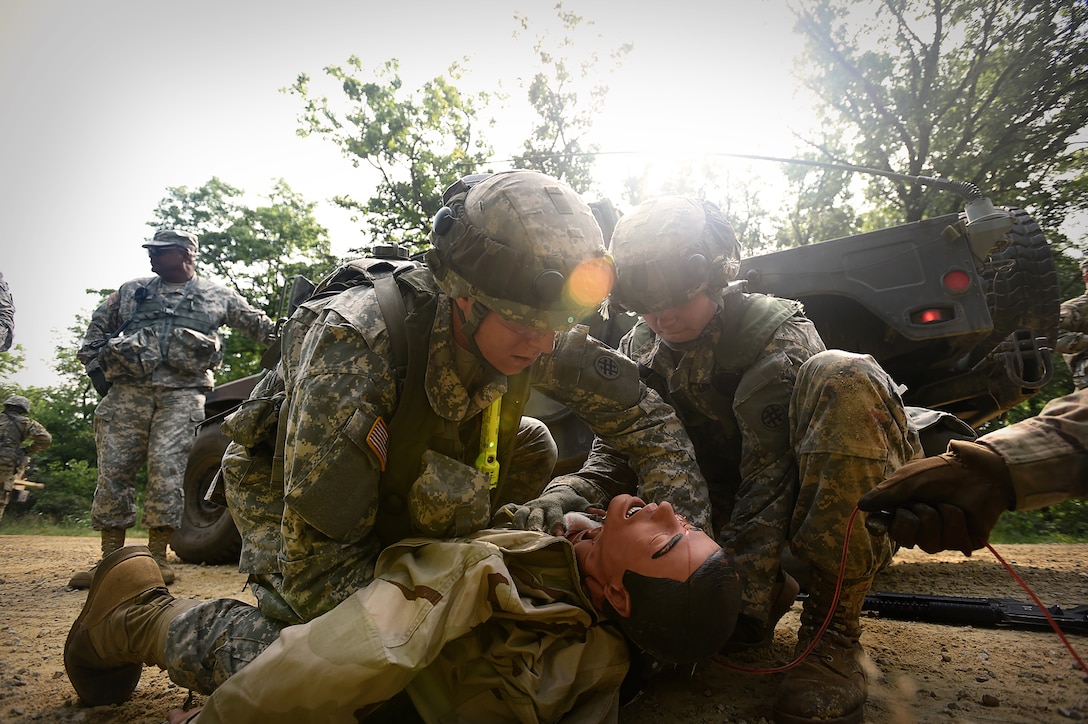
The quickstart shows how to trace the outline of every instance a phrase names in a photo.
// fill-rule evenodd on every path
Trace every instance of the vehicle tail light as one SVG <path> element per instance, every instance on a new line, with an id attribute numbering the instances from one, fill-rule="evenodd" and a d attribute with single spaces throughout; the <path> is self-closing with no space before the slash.
<path id="1" fill-rule="evenodd" d="M 965 271 L 958 269 L 953 269 L 945 274 L 942 278 L 942 284 L 948 291 L 957 293 L 965 291 L 971 284 L 971 278 Z"/>
<path id="2" fill-rule="evenodd" d="M 915 324 L 926 325 L 944 322 L 953 319 L 953 314 L 950 308 L 935 307 L 920 310 L 913 312 L 910 316 L 911 322 Z"/>

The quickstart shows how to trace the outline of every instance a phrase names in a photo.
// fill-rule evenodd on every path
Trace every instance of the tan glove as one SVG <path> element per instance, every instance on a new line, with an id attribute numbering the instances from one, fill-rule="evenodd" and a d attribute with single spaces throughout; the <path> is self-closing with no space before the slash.
<path id="1" fill-rule="evenodd" d="M 1011 508 L 1015 500 L 1009 470 L 998 455 L 985 446 L 966 441 L 952 441 L 946 453 L 908 463 L 858 500 L 858 508 L 868 513 L 866 526 L 873 535 L 887 534 L 904 548 L 917 546 L 928 554 L 945 550 L 958 550 L 967 555 L 984 546 L 1001 513 Z"/>

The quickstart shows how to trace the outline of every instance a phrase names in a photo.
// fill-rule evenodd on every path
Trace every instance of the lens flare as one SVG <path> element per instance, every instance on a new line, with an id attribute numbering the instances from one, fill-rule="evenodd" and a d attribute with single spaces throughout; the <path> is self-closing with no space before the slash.
<path id="1" fill-rule="evenodd" d="M 569 278 L 566 292 L 570 298 L 576 305 L 584 307 L 596 307 L 607 297 L 615 281 L 615 270 L 611 258 L 607 256 L 584 260 L 572 271 Z"/>

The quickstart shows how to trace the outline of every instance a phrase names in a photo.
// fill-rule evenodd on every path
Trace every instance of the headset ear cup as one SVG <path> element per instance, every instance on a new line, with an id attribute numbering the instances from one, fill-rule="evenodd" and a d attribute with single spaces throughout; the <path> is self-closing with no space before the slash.
<path id="1" fill-rule="evenodd" d="M 553 304 L 562 294 L 566 281 L 565 277 L 560 271 L 552 269 L 543 271 L 533 280 L 533 295 L 540 304 L 545 305 Z"/>
<path id="2" fill-rule="evenodd" d="M 444 237 L 449 231 L 453 225 L 455 220 L 453 210 L 448 206 L 442 206 L 433 218 L 433 228 L 434 234 L 438 237 Z"/>
<path id="3" fill-rule="evenodd" d="M 701 285 L 708 279 L 709 273 L 707 258 L 702 254 L 696 253 L 689 256 L 685 263 L 684 274 L 686 278 L 685 282 L 690 289 Z"/>

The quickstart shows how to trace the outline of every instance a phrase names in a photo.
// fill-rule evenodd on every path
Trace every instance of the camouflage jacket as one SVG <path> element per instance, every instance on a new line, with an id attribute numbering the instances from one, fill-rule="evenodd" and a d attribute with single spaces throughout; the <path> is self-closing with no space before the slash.
<path id="1" fill-rule="evenodd" d="M 617 629 L 599 619 L 581 585 L 573 549 L 565 539 L 534 532 L 485 530 L 466 538 L 446 541 L 410 538 L 386 549 L 376 563 L 374 582 L 311 622 L 284 628 L 276 642 L 216 690 L 193 721 L 199 724 L 250 722 L 268 724 L 304 721 L 357 722 L 376 706 L 406 688 L 424 721 L 503 722 L 616 722 L 619 688 L 628 668 L 627 646 Z"/>
<path id="2" fill-rule="evenodd" d="M 24 458 L 47 448 L 51 445 L 52 437 L 43 425 L 29 417 L 4 411 L 0 416 L 0 476 L 13 474 Z"/>
<path id="3" fill-rule="evenodd" d="M 1088 386 L 1088 293 L 1063 302 L 1060 307 L 1059 334 L 1055 347 L 1056 351 L 1062 354 L 1072 373 L 1075 387 L 1080 390 Z"/>
<path id="4" fill-rule="evenodd" d="M 1088 388 L 1051 400 L 1038 415 L 982 436 L 976 441 L 1000 455 L 1009 467 L 1015 492 L 1017 510 L 1038 508 L 1068 499 L 1088 496 Z"/>
<path id="5" fill-rule="evenodd" d="M 11 346 L 13 342 L 14 332 L 14 320 L 15 308 L 13 300 L 8 284 L 3 278 L 2 274 L 0 274 L 0 351 L 7 351 Z"/>
<path id="6" fill-rule="evenodd" d="M 391 446 L 388 426 L 401 400 L 386 323 L 373 288 L 361 285 L 297 311 L 284 327 L 281 343 L 286 418 L 283 486 L 258 503 L 283 516 L 278 539 L 253 546 L 246 556 L 258 566 L 274 562 L 282 575 L 282 596 L 304 621 L 317 616 L 370 582 L 381 545 L 376 529 L 383 472 Z M 708 506 L 705 482 L 693 462 L 695 450 L 670 406 L 640 381 L 634 363 L 577 328 L 557 336 L 554 353 L 540 356 L 530 369 L 530 385 L 574 411 L 601 437 L 632 462 L 633 474 L 653 489 L 671 490 L 674 505 L 698 524 L 705 523 Z M 430 331 L 425 382 L 426 399 L 434 413 L 456 424 L 460 434 L 477 439 L 464 448 L 478 450 L 479 413 L 508 388 L 505 376 L 479 382 L 471 395 L 456 370 L 450 299 L 435 289 L 429 270 L 419 269 L 405 283 L 414 284 L 418 295 L 437 294 L 436 311 Z M 494 500 L 492 513 L 503 503 L 524 501 Z M 409 312 L 416 306 L 407 299 Z"/>
<path id="7" fill-rule="evenodd" d="M 698 462 L 707 482 L 712 506 L 714 534 L 735 559 L 740 570 L 749 570 L 748 562 L 777 561 L 787 536 L 799 486 L 798 469 L 789 434 L 788 409 L 798 371 L 805 361 L 825 348 L 813 325 L 802 315 L 800 303 L 757 294 L 727 295 L 721 314 L 712 320 L 700 338 L 680 349 L 670 348 L 641 321 L 622 338 L 619 349 L 639 364 L 645 378 L 676 410 L 695 446 Z M 598 503 L 622 492 L 636 492 L 646 500 L 671 500 L 669 491 L 654 490 L 651 480 L 639 483 L 627 468 L 625 458 L 603 441 L 597 439 L 583 468 L 574 477 L 599 489 Z M 581 493 L 586 486 L 574 484 Z"/>
<path id="8" fill-rule="evenodd" d="M 127 281 L 94 311 L 77 356 L 88 371 L 99 365 L 109 381 L 175 388 L 190 387 L 210 389 L 214 381 L 212 372 L 223 360 L 223 341 L 217 330 L 226 324 L 257 343 L 268 344 L 275 323 L 261 311 L 253 308 L 237 291 L 197 276 L 182 286 L 166 284 L 157 276 Z"/>

